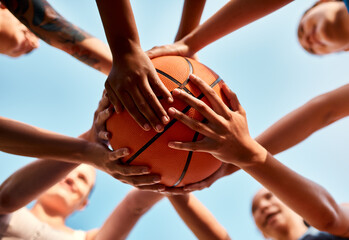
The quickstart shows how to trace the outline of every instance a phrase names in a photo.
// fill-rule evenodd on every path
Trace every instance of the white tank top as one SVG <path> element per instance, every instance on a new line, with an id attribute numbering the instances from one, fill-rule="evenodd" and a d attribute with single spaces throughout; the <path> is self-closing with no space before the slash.
<path id="1" fill-rule="evenodd" d="M 42 222 L 35 217 L 27 208 L 22 208 L 10 214 L 6 215 L 0 215 L 0 240 L 86 240 L 86 233 L 83 231 L 75 231 L 71 234 L 54 229 L 47 224 Z"/>

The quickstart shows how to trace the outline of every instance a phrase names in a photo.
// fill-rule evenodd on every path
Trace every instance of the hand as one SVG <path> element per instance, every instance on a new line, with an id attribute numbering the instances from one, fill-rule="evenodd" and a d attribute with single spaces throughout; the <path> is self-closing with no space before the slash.
<path id="1" fill-rule="evenodd" d="M 105 87 L 107 91 L 110 100 L 114 106 L 117 113 L 122 111 L 123 105 L 136 121 L 144 130 L 148 131 L 151 129 L 150 125 L 158 132 L 163 131 L 163 124 L 167 124 L 169 122 L 169 118 L 166 112 L 163 108 L 154 91 L 164 98 L 170 103 L 174 100 L 173 99 L 168 89 L 167 89 L 159 78 L 150 60 L 144 52 L 139 47 L 135 47 L 132 52 L 119 57 L 113 67 L 105 83 Z"/>
<path id="2" fill-rule="evenodd" d="M 214 173 L 205 179 L 199 182 L 187 185 L 183 187 L 185 192 L 190 192 L 200 190 L 204 190 L 202 189 L 208 188 L 215 182 L 219 179 L 223 177 L 227 176 L 239 170 L 239 168 L 232 164 L 223 163 L 219 169 Z"/>
<path id="3" fill-rule="evenodd" d="M 182 40 L 181 40 L 169 45 L 160 46 L 156 46 L 146 52 L 146 53 L 150 59 L 151 59 L 162 56 L 180 56 L 194 58 L 195 56 L 195 52 L 191 51 L 190 47 Z"/>
<path id="4" fill-rule="evenodd" d="M 126 156 L 129 154 L 129 150 L 125 148 L 118 149 L 114 151 L 110 151 L 107 146 L 108 141 L 111 136 L 111 133 L 107 132 L 105 124 L 108 118 L 112 116 L 113 110 L 108 99 L 105 90 L 94 115 L 93 125 L 89 131 L 83 135 L 81 137 L 92 142 L 87 152 L 87 162 L 95 167 L 104 171 L 120 181 L 140 188 L 144 190 L 156 191 L 160 191 L 165 188 L 164 185 L 156 184 L 160 182 L 160 176 L 154 174 L 150 174 L 149 168 L 146 166 L 136 166 L 124 165 L 119 159 Z"/>
<path id="5" fill-rule="evenodd" d="M 199 132 L 206 137 L 200 141 L 184 143 L 182 142 L 170 142 L 169 147 L 180 150 L 206 152 L 210 153 L 215 157 L 220 160 L 227 163 L 231 163 L 241 168 L 246 164 L 250 164 L 259 159 L 266 154 L 266 150 L 255 141 L 251 137 L 248 130 L 246 115 L 245 111 L 240 104 L 235 94 L 223 83 L 221 87 L 229 102 L 231 110 L 223 102 L 213 89 L 198 77 L 191 75 L 190 79 L 202 92 L 212 105 L 212 109 L 202 101 L 193 97 L 181 90 L 177 89 L 172 92 L 173 96 L 183 101 L 194 108 L 208 120 L 207 125 L 191 118 L 172 107 L 168 111 L 170 116 L 177 119 L 195 131 Z"/>
<path id="6" fill-rule="evenodd" d="M 181 195 L 186 194 L 193 191 L 202 190 L 206 188 L 208 188 L 216 181 L 221 178 L 225 176 L 227 176 L 239 170 L 239 168 L 232 164 L 223 163 L 219 169 L 214 173 L 202 181 L 191 184 L 186 185 L 182 187 L 168 188 L 168 187 L 163 191 L 161 192 L 167 195 Z"/>

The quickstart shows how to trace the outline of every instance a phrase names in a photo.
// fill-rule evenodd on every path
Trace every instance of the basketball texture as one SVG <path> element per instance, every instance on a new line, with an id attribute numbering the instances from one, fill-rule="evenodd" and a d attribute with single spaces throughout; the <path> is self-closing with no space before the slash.
<path id="1" fill-rule="evenodd" d="M 151 172 L 156 173 L 161 175 L 161 183 L 167 186 L 178 187 L 203 180 L 212 174 L 221 166 L 221 162 L 208 153 L 204 153 L 175 150 L 168 147 L 168 142 L 172 141 L 193 142 L 203 139 L 202 135 L 194 131 L 175 119 L 171 119 L 169 123 L 165 126 L 163 132 L 158 133 L 153 130 L 147 132 L 142 129 L 133 119 L 126 110 L 121 113 L 113 115 L 107 122 L 107 130 L 112 133 L 111 146 L 115 149 L 126 147 L 130 148 L 130 155 L 122 159 L 125 164 L 138 165 L 145 165 L 151 167 Z M 217 74 L 204 65 L 192 59 L 176 56 L 164 56 L 152 60 L 158 74 L 165 86 L 171 91 L 176 88 L 180 88 L 192 95 L 202 100 L 208 104 L 207 100 L 196 86 L 189 82 L 189 75 L 193 73 L 202 79 L 207 83 L 222 97 L 220 86 L 221 79 Z M 170 105 L 166 101 L 159 98 L 166 111 L 171 106 L 172 106 L 198 121 L 205 121 L 202 115 L 186 104 L 177 99 Z"/>

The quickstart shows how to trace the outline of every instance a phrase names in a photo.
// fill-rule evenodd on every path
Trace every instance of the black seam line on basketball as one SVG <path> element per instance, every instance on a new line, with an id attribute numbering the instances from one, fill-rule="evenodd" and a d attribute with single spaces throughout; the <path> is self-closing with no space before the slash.
<path id="1" fill-rule="evenodd" d="M 186 163 L 183 170 L 181 175 L 178 180 L 172 187 L 176 187 L 183 179 L 188 169 L 192 158 L 193 152 L 194 151 L 189 151 L 187 158 Z M 198 132 L 195 132 L 192 142 L 196 142 L 197 138 L 198 138 L 199 134 Z"/>
<path id="2" fill-rule="evenodd" d="M 190 61 L 186 58 L 184 58 L 188 64 L 189 66 L 189 74 L 186 81 L 182 83 L 184 84 L 181 85 L 181 88 L 186 88 L 184 87 L 188 84 L 189 80 L 189 76 L 193 73 L 193 67 Z"/>
<path id="3" fill-rule="evenodd" d="M 186 174 L 190 164 L 192 158 L 193 152 L 194 151 L 189 151 L 186 163 L 183 170 L 181 175 L 177 182 L 171 187 L 176 187 L 183 179 L 185 175 Z M 195 132 L 192 142 L 196 142 L 199 135 L 199 132 Z M 205 118 L 200 122 L 204 123 L 208 122 L 206 118 Z"/>
<path id="4" fill-rule="evenodd" d="M 132 156 L 126 161 L 126 164 L 129 164 L 136 158 L 144 151 L 154 142 L 163 134 L 175 123 L 176 123 L 177 119 L 173 119 L 166 125 L 165 126 L 163 131 L 159 133 L 158 133 L 152 138 L 144 145 Z M 181 112 L 184 114 L 190 110 L 191 106 L 186 106 Z M 205 96 L 203 95 L 205 94 L 199 94 L 201 95 L 197 98 L 200 99 Z"/>
<path id="5" fill-rule="evenodd" d="M 174 119 L 171 121 L 165 126 L 163 131 L 159 133 L 158 133 L 144 145 L 131 157 L 126 161 L 126 164 L 129 164 L 136 158 L 144 151 L 157 139 L 171 127 L 171 126 L 178 120 Z M 210 86 L 210 87 L 214 87 L 217 84 L 222 80 L 219 76 Z M 182 113 L 185 113 L 190 110 L 191 106 L 187 105 L 182 111 Z M 200 99 L 204 97 L 204 94 L 202 93 L 196 98 L 199 99 Z"/>
<path id="6" fill-rule="evenodd" d="M 158 69 L 155 70 L 160 74 L 164 76 L 173 82 L 178 85 L 178 87 L 182 89 L 188 93 L 189 94 L 193 96 L 194 96 L 190 91 L 190 90 L 185 87 L 184 88 L 180 87 L 183 85 L 180 82 L 173 77 L 166 73 Z"/>

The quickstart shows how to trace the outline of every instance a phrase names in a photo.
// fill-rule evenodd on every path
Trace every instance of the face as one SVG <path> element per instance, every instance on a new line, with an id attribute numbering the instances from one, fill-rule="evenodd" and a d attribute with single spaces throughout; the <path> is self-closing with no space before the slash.
<path id="1" fill-rule="evenodd" d="M 96 174 L 94 168 L 88 165 L 81 164 L 58 183 L 56 184 L 43 194 L 42 194 L 38 200 L 42 205 L 56 209 L 54 210 L 60 212 L 64 215 L 68 215 L 77 210 L 80 210 L 85 207 L 88 201 L 88 196 L 95 183 L 95 178 Z"/>
<path id="2" fill-rule="evenodd" d="M 0 53 L 5 54 L 12 57 L 18 57 L 24 54 L 26 54 L 39 47 L 39 41 L 37 37 L 24 25 L 17 20 L 8 10 L 4 8 L 0 5 Z"/>
<path id="3" fill-rule="evenodd" d="M 279 239 L 286 232 L 290 230 L 290 221 L 294 214 L 291 210 L 269 191 L 266 189 L 260 189 L 255 196 L 252 203 L 252 213 L 256 224 L 265 237 L 271 237 L 275 239 Z"/>
<path id="4" fill-rule="evenodd" d="M 327 2 L 323 2 L 309 10 L 303 17 L 300 22 L 298 30 L 298 38 L 300 43 L 304 49 L 311 53 L 321 55 L 336 52 L 345 51 L 349 49 L 349 15 L 343 2 L 333 1 L 329 1 Z"/>

